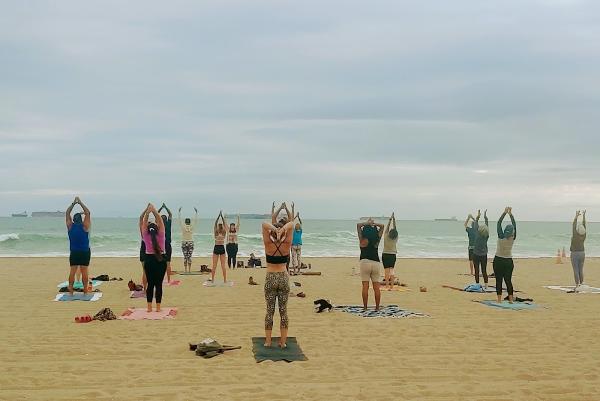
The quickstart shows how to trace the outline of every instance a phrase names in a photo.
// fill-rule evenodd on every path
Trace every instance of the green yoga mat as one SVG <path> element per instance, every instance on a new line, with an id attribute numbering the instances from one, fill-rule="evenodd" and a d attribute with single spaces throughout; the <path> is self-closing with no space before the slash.
<path id="1" fill-rule="evenodd" d="M 279 337 L 272 337 L 272 347 L 264 347 L 265 337 L 252 337 L 254 357 L 258 363 L 266 360 L 291 362 L 296 361 L 306 361 L 308 359 L 303 353 L 297 342 L 295 337 L 287 337 L 287 347 L 283 349 L 278 346 L 279 341 Z"/>

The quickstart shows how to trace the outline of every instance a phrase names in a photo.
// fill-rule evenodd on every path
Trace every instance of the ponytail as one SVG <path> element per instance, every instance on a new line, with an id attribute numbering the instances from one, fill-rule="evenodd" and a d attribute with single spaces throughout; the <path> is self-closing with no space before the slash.
<path id="1" fill-rule="evenodd" d="M 151 237 L 154 254 L 156 258 L 159 262 L 163 260 L 163 251 L 160 247 L 157 237 L 158 233 L 158 227 L 157 227 L 153 225 L 148 228 L 148 231 Z"/>

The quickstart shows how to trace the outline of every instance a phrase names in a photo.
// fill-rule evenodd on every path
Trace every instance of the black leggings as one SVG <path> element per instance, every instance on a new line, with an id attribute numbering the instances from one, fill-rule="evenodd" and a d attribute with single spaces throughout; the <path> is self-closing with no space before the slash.
<path id="1" fill-rule="evenodd" d="M 152 302 L 154 295 L 154 288 L 156 287 L 155 297 L 157 305 L 160 304 L 162 300 L 162 285 L 165 274 L 166 273 L 167 265 L 166 259 L 164 255 L 161 261 L 157 260 L 156 256 L 152 254 L 146 254 L 145 257 L 144 269 L 146 274 L 147 281 L 146 296 L 148 304 Z"/>
<path id="2" fill-rule="evenodd" d="M 481 266 L 481 271 L 484 279 L 484 283 L 487 284 L 488 283 L 487 266 L 487 255 L 482 256 L 474 254 L 473 256 L 473 260 L 475 271 L 475 275 L 476 283 L 479 283 L 480 272 L 480 268 Z"/>
<path id="3" fill-rule="evenodd" d="M 228 243 L 226 245 L 227 259 L 228 267 L 232 267 L 234 268 L 236 267 L 238 248 L 238 244 L 236 243 Z"/>
<path id="4" fill-rule="evenodd" d="M 496 293 L 501 296 L 502 292 L 502 281 L 506 282 L 507 291 L 509 295 L 513 295 L 512 275 L 514 267 L 514 263 L 512 258 L 504 258 L 496 256 L 493 262 L 493 268 L 496 280 Z"/>

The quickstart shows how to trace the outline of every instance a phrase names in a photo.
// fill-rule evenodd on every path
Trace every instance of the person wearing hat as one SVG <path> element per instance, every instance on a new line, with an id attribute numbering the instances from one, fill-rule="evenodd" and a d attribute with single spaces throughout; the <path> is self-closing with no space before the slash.
<path id="1" fill-rule="evenodd" d="M 577 211 L 573 224 L 572 236 L 570 249 L 571 253 L 571 261 L 574 273 L 575 283 L 576 287 L 575 292 L 578 288 L 583 282 L 584 277 L 583 274 L 583 270 L 585 259 L 585 253 L 584 242 L 585 242 L 587 233 L 586 228 L 586 212 L 584 209 L 583 214 L 581 211 Z M 578 224 L 578 218 L 582 215 L 582 222 Z"/>
<path id="2" fill-rule="evenodd" d="M 512 251 L 517 232 L 516 227 L 516 222 L 512 213 L 512 207 L 506 207 L 497 224 L 498 240 L 496 254 L 493 263 L 493 269 L 496 280 L 496 290 L 498 302 L 502 302 L 502 282 L 504 281 L 506 285 L 510 304 L 513 302 L 513 295 L 512 274 L 514 269 L 514 265 Z M 510 216 L 511 224 L 507 225 L 503 230 L 502 223 L 507 214 Z"/>

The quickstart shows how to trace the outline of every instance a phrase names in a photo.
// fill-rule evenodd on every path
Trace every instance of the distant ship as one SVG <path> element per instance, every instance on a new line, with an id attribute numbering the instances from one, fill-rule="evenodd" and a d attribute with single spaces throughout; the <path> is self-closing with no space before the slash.
<path id="1" fill-rule="evenodd" d="M 458 221 L 457 217 L 455 216 L 451 217 L 453 218 L 437 218 L 433 220 L 436 221 L 447 221 L 454 222 Z"/>
<path id="2" fill-rule="evenodd" d="M 13 217 L 28 217 L 28 213 L 25 211 L 21 213 L 14 213 L 10 216 Z"/>
<path id="3" fill-rule="evenodd" d="M 41 211 L 39 212 L 32 212 L 31 216 L 34 217 L 63 217 L 65 216 L 65 212 L 57 211 L 55 212 Z"/>

